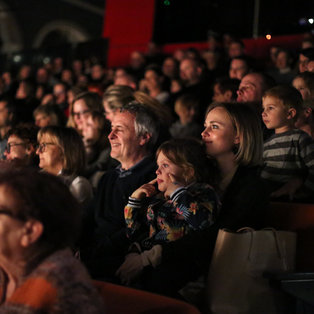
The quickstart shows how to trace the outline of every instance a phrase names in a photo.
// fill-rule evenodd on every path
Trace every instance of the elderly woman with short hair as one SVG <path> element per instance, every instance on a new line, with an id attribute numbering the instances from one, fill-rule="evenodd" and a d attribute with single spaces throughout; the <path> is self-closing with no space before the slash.
<path id="1" fill-rule="evenodd" d="M 36 153 L 39 155 L 39 167 L 45 171 L 55 175 L 61 176 L 70 189 L 72 193 L 83 206 L 87 206 L 92 198 L 92 187 L 86 178 L 79 176 L 83 173 L 85 166 L 85 152 L 83 143 L 81 138 L 76 129 L 53 126 L 49 126 L 41 129 L 38 134 L 38 139 L 39 145 Z"/>
<path id="2" fill-rule="evenodd" d="M 73 246 L 80 231 L 81 217 L 78 203 L 59 178 L 46 173 L 39 173 L 29 168 L 20 170 L 3 167 L 0 173 L 0 237 L 1 241 L 0 258 L 0 313 L 25 313 L 29 314 L 42 313 L 88 313 L 92 314 L 104 313 L 103 304 L 101 299 L 94 287 L 87 272 L 78 260 L 74 258 L 69 247 Z"/>

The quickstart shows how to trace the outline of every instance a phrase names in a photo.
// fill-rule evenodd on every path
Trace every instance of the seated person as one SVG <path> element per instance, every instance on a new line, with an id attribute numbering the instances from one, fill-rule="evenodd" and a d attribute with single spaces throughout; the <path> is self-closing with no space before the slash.
<path id="1" fill-rule="evenodd" d="M 118 165 L 117 161 L 111 158 L 110 153 L 111 150 L 108 138 L 110 131 L 110 122 L 106 120 L 103 114 L 98 113 L 94 112 L 86 121 L 83 125 L 82 132 L 87 162 L 86 169 L 85 167 L 84 175 L 91 183 L 93 188 L 96 189 L 99 180 L 102 175 L 108 170 L 113 168 Z"/>
<path id="2" fill-rule="evenodd" d="M 4 154 L 7 161 L 14 162 L 15 165 L 24 166 L 28 167 L 28 166 L 37 168 L 39 162 L 38 157 L 36 154 L 37 138 L 38 128 L 34 126 L 21 125 L 17 127 L 10 129 L 7 134 L 7 145 Z"/>
<path id="3" fill-rule="evenodd" d="M 240 82 L 238 79 L 222 78 L 218 78 L 215 83 L 214 85 L 213 92 L 213 99 L 212 97 L 213 102 L 236 102 L 237 98 L 237 91 L 239 87 Z"/>
<path id="4" fill-rule="evenodd" d="M 29 169 L 18 170 L 8 167 L 0 171 L 0 200 L 1 238 L 2 248 L 0 254 L 0 287 L 2 295 L 0 306 L 0 313 L 93 313 L 97 314 L 104 313 L 104 306 L 86 271 L 79 261 L 74 258 L 70 249 L 74 244 L 78 235 L 81 221 L 81 215 L 78 204 L 64 184 L 56 177 Z"/>
<path id="5" fill-rule="evenodd" d="M 198 111 L 199 107 L 199 100 L 191 94 L 186 94 L 181 96 L 176 100 L 175 105 L 175 111 L 179 117 L 179 120 L 172 124 L 169 130 L 172 137 L 175 138 L 193 137 L 200 138 L 200 134 L 203 127 L 197 122 Z"/>
<path id="6" fill-rule="evenodd" d="M 34 116 L 35 124 L 40 128 L 51 125 L 63 126 L 65 125 L 65 121 L 66 119 L 64 114 L 61 110 L 59 106 L 55 105 L 40 105 L 34 110 L 33 115 Z"/>
<path id="7" fill-rule="evenodd" d="M 253 228 L 259 228 L 264 227 L 265 208 L 268 204 L 268 197 L 264 184 L 259 175 L 263 149 L 262 134 L 259 118 L 248 106 L 241 104 L 216 104 L 210 105 L 207 111 L 202 137 L 206 147 L 206 152 L 217 161 L 220 172 L 219 187 L 218 191 L 221 197 L 221 206 L 217 218 L 210 227 L 200 230 L 193 230 L 176 241 L 166 242 L 153 248 L 155 253 L 153 271 L 146 272 L 146 267 L 143 271 L 150 276 L 145 282 L 145 288 L 154 292 L 178 298 L 178 291 L 188 283 L 207 273 L 219 228 L 227 228 L 234 231 L 242 227 L 249 226 Z"/>
<path id="8" fill-rule="evenodd" d="M 38 134 L 38 139 L 39 145 L 36 153 L 39 155 L 40 160 L 39 167 L 47 172 L 61 177 L 68 186 L 71 192 L 84 207 L 88 205 L 92 198 L 93 194 L 92 188 L 88 180 L 82 176 L 85 166 L 85 155 L 84 146 L 81 137 L 75 129 L 55 126 L 48 126 L 40 130 Z"/>
<path id="9" fill-rule="evenodd" d="M 299 200 L 310 198 L 314 190 L 314 144 L 312 138 L 304 132 L 295 128 L 295 123 L 298 115 L 302 108 L 302 98 L 300 93 L 294 88 L 290 86 L 277 86 L 265 92 L 263 99 L 263 110 L 262 117 L 265 124 L 268 129 L 274 129 L 275 133 L 264 144 L 264 154 L 263 152 L 264 166 L 261 175 L 266 181 L 272 197 L 288 196 L 290 200 L 294 198 Z"/>
<path id="10" fill-rule="evenodd" d="M 111 125 L 112 129 L 108 137 L 110 142 L 111 150 L 110 156 L 118 161 L 122 164 L 114 169 L 107 171 L 100 180 L 97 189 L 95 198 L 84 219 L 84 227 L 80 243 L 81 257 L 93 277 L 99 279 L 112 280 L 117 269 L 123 261 L 127 249 L 129 245 L 129 241 L 126 236 L 126 227 L 124 217 L 124 208 L 132 192 L 143 184 L 153 179 L 155 174 L 156 166 L 152 156 L 153 150 L 159 135 L 159 122 L 155 115 L 146 107 L 138 103 L 132 103 L 115 112 Z"/>
<path id="11" fill-rule="evenodd" d="M 134 243 L 130 254 L 127 255 L 124 263 L 117 272 L 123 283 L 130 283 L 138 274 L 130 269 L 134 264 L 137 258 L 139 263 L 142 267 L 155 264 L 154 259 L 156 245 L 171 241 L 175 241 L 193 230 L 202 230 L 212 225 L 218 212 L 218 206 L 219 202 L 216 194 L 212 187 L 206 182 L 215 183 L 217 170 L 213 162 L 206 155 L 205 146 L 195 139 L 178 139 L 164 142 L 156 152 L 158 168 L 156 172 L 157 178 L 143 185 L 133 192 L 124 211 L 127 228 L 127 234 L 129 238 L 136 239 L 135 234 L 146 219 L 149 226 L 149 236 L 141 241 Z"/>

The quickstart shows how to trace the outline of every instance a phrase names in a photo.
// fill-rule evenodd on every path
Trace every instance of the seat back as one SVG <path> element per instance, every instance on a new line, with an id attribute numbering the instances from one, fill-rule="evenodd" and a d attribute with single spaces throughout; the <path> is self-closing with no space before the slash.
<path id="1" fill-rule="evenodd" d="M 187 303 L 178 300 L 155 294 L 139 290 L 100 281 L 94 281 L 94 284 L 104 299 L 106 309 L 106 313 L 123 314 L 121 313 L 136 314 L 187 314 L 200 314 L 197 308 Z"/>
<path id="2" fill-rule="evenodd" d="M 267 224 L 279 230 L 288 230 L 297 232 L 296 268 L 297 271 L 308 272 L 314 272 L 314 252 L 313 248 L 314 242 L 314 204 L 289 203 L 271 202 L 267 216 Z"/>

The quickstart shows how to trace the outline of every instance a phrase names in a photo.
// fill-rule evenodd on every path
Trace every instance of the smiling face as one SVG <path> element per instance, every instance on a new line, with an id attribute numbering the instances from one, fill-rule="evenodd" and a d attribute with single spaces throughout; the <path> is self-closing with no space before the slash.
<path id="1" fill-rule="evenodd" d="M 239 143 L 239 138 L 237 135 L 235 128 L 229 115 L 225 109 L 221 107 L 216 107 L 207 114 L 206 119 L 204 124 L 205 128 L 202 134 L 202 139 L 206 146 L 206 151 L 208 155 L 210 155 L 219 161 L 222 157 L 229 156 L 234 157 L 233 150 L 234 146 Z"/>
<path id="2" fill-rule="evenodd" d="M 86 121 L 91 114 L 89 109 L 84 100 L 82 99 L 78 99 L 73 105 L 73 115 L 74 121 L 76 125 L 78 130 L 82 130 L 83 124 L 85 120 L 86 123 Z"/>
<path id="3" fill-rule="evenodd" d="M 7 147 L 10 146 L 9 153 L 7 148 L 4 153 L 6 157 L 6 159 L 11 161 L 17 159 L 22 160 L 26 159 L 29 154 L 27 147 L 27 145 L 23 140 L 18 137 L 14 135 L 12 135 L 8 138 Z"/>
<path id="4" fill-rule="evenodd" d="M 135 116 L 128 112 L 127 111 L 123 112 L 118 111 L 114 116 L 111 124 L 112 128 L 111 132 L 108 136 L 111 146 L 111 157 L 119 161 L 124 169 L 127 169 L 131 166 L 133 166 L 135 161 L 139 160 L 139 154 L 141 156 L 142 146 L 146 143 L 142 136 L 138 136 L 135 131 Z"/>
<path id="5" fill-rule="evenodd" d="M 38 148 L 36 152 L 39 156 L 40 161 L 39 166 L 39 167 L 43 169 L 47 172 L 56 175 L 61 171 L 63 167 L 64 157 L 63 153 L 61 149 L 53 138 L 47 134 L 43 134 L 39 140 L 39 145 L 43 144 L 47 144 L 42 149 Z"/>
<path id="6" fill-rule="evenodd" d="M 287 108 L 283 104 L 279 99 L 271 96 L 267 96 L 263 98 L 263 111 L 262 115 L 263 121 L 268 129 L 274 129 L 276 133 L 281 133 L 289 130 L 291 122 L 290 118 L 291 114 Z"/>
<path id="7" fill-rule="evenodd" d="M 186 181 L 183 177 L 183 168 L 178 166 L 175 164 L 163 154 L 163 152 L 158 153 L 157 162 L 158 168 L 156 172 L 157 176 L 157 178 L 158 190 L 166 194 L 167 191 L 172 181 L 169 175 L 170 173 L 175 181 L 181 183 Z"/>

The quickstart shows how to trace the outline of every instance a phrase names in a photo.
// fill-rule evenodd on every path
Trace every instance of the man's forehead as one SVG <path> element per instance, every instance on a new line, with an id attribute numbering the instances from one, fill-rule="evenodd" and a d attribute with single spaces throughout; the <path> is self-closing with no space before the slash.
<path id="1" fill-rule="evenodd" d="M 245 76 L 242 80 L 240 85 L 251 85 L 256 87 L 257 86 L 261 86 L 262 82 L 260 77 L 258 76 L 252 75 L 248 74 L 250 75 Z"/>
<path id="2" fill-rule="evenodd" d="M 122 125 L 127 126 L 134 125 L 135 116 L 131 113 L 127 111 L 125 111 L 121 112 L 117 111 L 112 121 L 112 125 Z"/>

